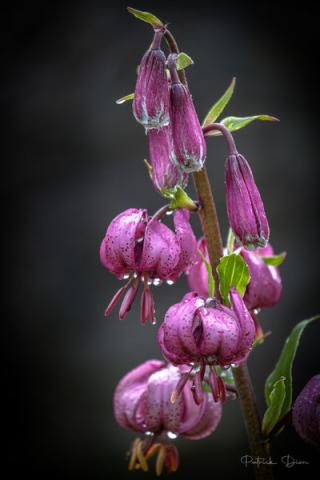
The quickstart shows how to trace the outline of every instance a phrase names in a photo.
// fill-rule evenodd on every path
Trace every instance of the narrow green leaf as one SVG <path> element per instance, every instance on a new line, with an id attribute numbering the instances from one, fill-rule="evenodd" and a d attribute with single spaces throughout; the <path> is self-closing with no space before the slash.
<path id="1" fill-rule="evenodd" d="M 235 236 L 232 229 L 230 228 L 229 228 L 227 240 L 227 254 L 229 255 L 233 253 L 234 249 Z"/>
<path id="2" fill-rule="evenodd" d="M 116 100 L 116 104 L 118 104 L 119 105 L 124 103 L 130 100 L 133 100 L 134 96 L 134 93 L 130 93 L 132 94 L 129 94 L 125 96 L 120 98 L 121 99 Z"/>
<path id="3" fill-rule="evenodd" d="M 284 261 L 286 257 L 287 253 L 286 252 L 282 252 L 282 253 L 277 255 L 271 256 L 262 256 L 262 260 L 263 260 L 265 264 L 272 266 L 277 266 L 281 265 Z"/>
<path id="4" fill-rule="evenodd" d="M 158 18 L 153 14 L 148 12 L 142 11 L 129 7 L 127 7 L 127 10 L 133 15 L 137 18 L 143 21 L 152 25 L 153 27 L 158 28 L 163 28 L 164 26 L 160 19 Z"/>
<path id="5" fill-rule="evenodd" d="M 210 263 L 207 260 L 204 254 L 199 250 L 198 251 L 198 252 L 202 259 L 205 265 L 207 271 L 208 277 L 208 293 L 209 297 L 213 297 L 214 295 L 215 284 L 212 272 L 212 268 Z"/>
<path id="6" fill-rule="evenodd" d="M 184 52 L 180 52 L 177 56 L 176 60 L 176 64 L 177 70 L 181 70 L 193 64 L 195 64 L 194 63 L 191 57 L 185 53 Z"/>
<path id="7" fill-rule="evenodd" d="M 286 377 L 280 377 L 273 385 L 269 397 L 269 405 L 264 415 L 262 422 L 262 431 L 265 436 L 269 435 L 269 434 L 280 419 L 282 411 L 286 396 Z"/>
<path id="8" fill-rule="evenodd" d="M 229 102 L 233 94 L 236 82 L 236 78 L 234 77 L 231 82 L 229 86 L 225 92 L 220 98 L 212 107 L 207 114 L 202 124 L 202 128 L 210 124 L 215 122 L 215 121 L 219 116 L 225 108 Z"/>
<path id="9" fill-rule="evenodd" d="M 280 122 L 278 118 L 268 115 L 254 115 L 256 116 L 240 117 L 227 117 L 223 119 L 220 123 L 224 125 L 231 132 L 236 131 L 240 129 L 245 127 L 251 123 L 256 120 L 276 122 Z M 219 130 L 213 130 L 205 134 L 208 136 L 218 136 L 223 135 Z"/>
<path id="10" fill-rule="evenodd" d="M 249 269 L 242 256 L 236 254 L 233 254 L 222 257 L 217 268 L 218 273 L 220 281 L 220 291 L 222 299 L 224 304 L 229 305 L 229 301 L 228 297 L 229 291 L 231 287 L 235 287 L 237 289 L 241 296 L 243 296 L 245 292 L 247 284 L 249 283 L 250 279 Z"/>
<path id="11" fill-rule="evenodd" d="M 312 321 L 320 319 L 320 315 L 319 315 L 303 321 L 299 323 L 295 326 L 286 340 L 275 368 L 268 377 L 265 384 L 265 399 L 268 407 L 271 403 L 271 393 L 276 382 L 283 376 L 286 380 L 285 384 L 286 390 L 286 394 L 279 416 L 279 421 L 290 410 L 292 402 L 292 366 L 300 340 L 300 339 L 305 327 Z"/>

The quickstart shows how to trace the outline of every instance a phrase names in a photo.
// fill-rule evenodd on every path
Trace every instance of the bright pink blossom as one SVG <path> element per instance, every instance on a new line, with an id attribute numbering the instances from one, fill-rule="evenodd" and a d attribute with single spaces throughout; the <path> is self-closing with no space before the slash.
<path id="1" fill-rule="evenodd" d="M 312 377 L 300 393 L 294 403 L 292 411 L 292 419 L 293 425 L 298 434 L 304 441 L 317 448 L 320 448 L 320 374 L 319 374 Z"/>
<path id="2" fill-rule="evenodd" d="M 214 402 L 210 395 L 205 394 L 199 406 L 193 401 L 190 386 L 185 385 L 176 401 L 172 403 L 172 395 L 182 377 L 181 369 L 170 365 L 166 366 L 163 362 L 156 360 L 151 360 L 142 364 L 130 372 L 119 382 L 114 395 L 114 410 L 115 418 L 122 427 L 138 432 L 147 434 L 144 440 L 135 441 L 131 454 L 130 468 L 145 468 L 148 460 L 154 453 L 158 453 L 157 466 L 161 472 L 164 463 L 169 471 L 174 471 L 178 465 L 178 453 L 176 449 L 169 441 L 175 434 L 193 440 L 201 439 L 211 434 L 216 428 L 221 418 L 222 410 L 220 402 Z"/>
<path id="3" fill-rule="evenodd" d="M 182 301 L 170 307 L 158 332 L 158 339 L 163 356 L 175 365 L 188 364 L 200 366 L 200 371 L 196 373 L 202 382 L 205 373 L 204 369 L 207 364 L 210 368 L 208 380 L 215 398 L 224 397 L 226 392 L 221 382 L 221 378 L 216 376 L 214 368 L 217 365 L 224 368 L 242 363 L 250 353 L 255 336 L 255 327 L 254 322 L 241 297 L 233 287 L 230 291 L 230 300 L 232 308 L 227 307 L 217 302 L 213 302 L 213 305 L 207 304 L 205 299 L 192 292 L 185 295 Z M 195 381 L 196 397 L 200 394 Z"/>
<path id="4" fill-rule="evenodd" d="M 194 255 L 196 242 L 189 220 L 189 212 L 185 210 L 176 210 L 173 217 L 175 233 L 156 217 L 148 217 L 147 211 L 143 209 L 128 209 L 117 216 L 108 227 L 100 248 L 100 258 L 103 265 L 120 279 L 129 278 L 127 284 L 118 291 L 107 308 L 105 315 L 109 314 L 124 292 L 128 288 L 120 309 L 119 319 L 123 319 L 131 307 L 137 293 L 142 278 L 144 282 L 144 289 L 141 302 L 141 319 L 144 324 L 148 320 L 154 323 L 154 303 L 149 285 L 152 281 L 158 283 L 164 280 L 172 282 L 176 281 L 189 264 Z"/>

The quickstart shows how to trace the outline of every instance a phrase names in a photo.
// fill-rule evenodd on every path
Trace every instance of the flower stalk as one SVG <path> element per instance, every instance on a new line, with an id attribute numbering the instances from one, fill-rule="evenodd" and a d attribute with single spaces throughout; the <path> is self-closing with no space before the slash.
<path id="1" fill-rule="evenodd" d="M 218 288 L 219 280 L 216 268 L 223 254 L 223 246 L 219 222 L 215 203 L 206 168 L 205 166 L 202 170 L 193 173 L 193 178 L 201 208 L 199 210 L 200 221 L 202 230 L 205 237 L 209 256 L 216 287 L 215 291 L 217 296 L 219 296 L 219 290 Z M 257 408 L 255 396 L 248 368 L 245 362 L 236 368 L 233 368 L 233 374 L 244 420 L 247 431 L 251 453 L 254 458 L 260 457 L 267 460 L 269 457 L 269 442 L 263 442 L 261 431 L 261 424 Z M 258 466 L 254 466 L 256 480 L 273 480 L 272 466 L 263 464 Z M 171 32 L 166 30 L 164 37 L 172 53 L 179 54 L 179 48 Z M 187 83 L 184 71 L 179 71 L 180 80 L 187 86 Z"/>

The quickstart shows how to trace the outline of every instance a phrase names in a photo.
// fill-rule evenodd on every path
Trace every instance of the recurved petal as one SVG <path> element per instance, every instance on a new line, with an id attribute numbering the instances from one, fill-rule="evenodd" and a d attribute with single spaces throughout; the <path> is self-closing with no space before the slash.
<path id="1" fill-rule="evenodd" d="M 255 325 L 251 315 L 246 306 L 241 296 L 235 288 L 230 288 L 230 301 L 239 326 L 239 341 L 237 349 L 238 353 L 237 354 L 238 358 L 236 362 L 238 363 L 246 358 L 250 351 L 252 347 L 253 343 L 255 339 Z"/>
<path id="2" fill-rule="evenodd" d="M 209 435 L 216 429 L 222 414 L 222 407 L 220 402 L 214 402 L 211 394 L 205 393 L 202 403 L 198 406 L 194 401 L 190 388 L 188 384 L 184 387 L 183 396 L 185 411 L 183 420 L 180 426 L 180 432 L 183 437 L 191 440 L 195 440 L 207 437 Z"/>
<path id="3" fill-rule="evenodd" d="M 171 401 L 171 396 L 180 378 L 180 370 L 177 368 L 169 365 L 168 367 L 157 372 L 151 375 L 148 382 L 144 403 L 144 413 L 147 430 L 154 432 L 158 432 L 164 430 L 176 433 L 178 432 L 184 408 L 183 402 L 181 397 L 178 397 L 174 405 Z"/>
<path id="4" fill-rule="evenodd" d="M 208 297 L 208 276 L 206 268 L 204 263 L 199 253 L 196 251 L 190 265 L 189 266 L 186 271 L 188 282 L 188 284 L 190 291 L 193 291 L 206 298 Z M 206 239 L 202 238 L 197 242 L 197 250 L 200 250 L 208 261 L 208 257 L 205 240 Z"/>
<path id="5" fill-rule="evenodd" d="M 148 272 L 152 278 L 159 278 L 163 280 L 169 279 L 172 272 L 177 264 L 179 259 L 180 247 L 175 234 L 165 225 L 156 219 L 151 219 L 148 224 L 145 231 L 143 249 L 138 268 L 140 272 Z"/>
<path id="6" fill-rule="evenodd" d="M 191 226 L 190 221 L 190 212 L 185 209 L 177 209 L 174 215 L 174 221 L 176 236 L 178 243 L 180 247 L 179 259 L 177 264 L 171 276 L 171 280 L 176 280 L 186 269 L 190 264 L 195 255 L 196 249 L 196 239 Z"/>
<path id="7" fill-rule="evenodd" d="M 136 241 L 143 236 L 146 223 L 147 211 L 142 209 L 128 209 L 120 214 L 112 221 L 107 230 L 100 248 L 100 258 L 103 265 L 110 271 L 122 279 L 124 274 L 131 271 L 135 271 L 135 253 Z"/>
<path id="8" fill-rule="evenodd" d="M 320 373 L 311 378 L 298 396 L 294 404 L 292 412 L 292 420 L 294 428 L 304 441 L 316 447 L 320 448 Z"/>
<path id="9" fill-rule="evenodd" d="M 115 417 L 119 424 L 125 428 L 132 429 L 138 431 L 145 431 L 144 418 L 142 414 L 143 406 L 143 396 L 146 390 L 149 377 L 154 373 L 164 368 L 164 364 L 162 361 L 154 360 L 149 360 L 131 371 L 126 375 L 122 379 L 117 386 L 114 395 L 113 404 Z"/>

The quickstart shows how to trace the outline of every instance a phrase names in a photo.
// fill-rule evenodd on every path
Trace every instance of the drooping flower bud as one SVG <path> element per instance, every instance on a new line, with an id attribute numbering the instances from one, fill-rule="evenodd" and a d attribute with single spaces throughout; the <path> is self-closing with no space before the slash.
<path id="1" fill-rule="evenodd" d="M 173 219 L 175 228 L 175 233 L 165 225 L 156 217 L 148 217 L 147 211 L 142 209 L 128 209 L 117 216 L 109 226 L 100 247 L 100 260 L 103 265 L 120 279 L 127 278 L 127 284 L 117 292 L 105 312 L 105 316 L 110 313 L 126 290 L 128 288 L 120 309 L 119 318 L 122 320 L 131 308 L 137 293 L 141 279 L 144 285 L 141 303 L 141 320 L 144 325 L 148 321 L 155 323 L 154 304 L 150 287 L 150 283 L 158 284 L 164 281 L 175 282 L 188 266 L 194 255 L 196 244 L 196 240 L 189 221 L 190 213 L 186 210 L 180 209 L 175 211 Z"/>
<path id="2" fill-rule="evenodd" d="M 241 248 L 240 253 L 249 267 L 250 281 L 248 285 L 243 299 L 248 310 L 252 310 L 262 308 L 274 306 L 279 301 L 282 291 L 282 285 L 279 268 L 271 265 L 267 265 L 263 260 L 262 256 L 273 256 L 273 247 L 269 244 L 265 247 L 251 251 Z M 206 298 L 208 297 L 208 274 L 202 257 L 196 253 L 193 261 L 187 270 L 189 289 Z M 197 244 L 197 248 L 209 261 L 205 239 L 201 238 Z"/>
<path id="3" fill-rule="evenodd" d="M 166 126 L 160 129 L 152 129 L 148 131 L 149 145 L 149 156 L 152 169 L 151 172 L 151 178 L 155 188 L 161 192 L 164 189 L 170 189 L 176 187 L 177 185 L 183 188 L 187 185 L 188 179 L 188 174 L 182 171 L 176 164 L 172 138 L 171 126 Z"/>
<path id="4" fill-rule="evenodd" d="M 300 393 L 294 403 L 292 413 L 292 422 L 295 429 L 300 436 L 304 441 L 317 448 L 320 448 L 320 374 L 313 376 Z"/>
<path id="5" fill-rule="evenodd" d="M 175 159 L 180 168 L 186 172 L 190 172 L 199 171 L 203 166 L 206 156 L 206 144 L 200 123 L 189 91 L 180 81 L 177 73 L 174 54 L 168 57 L 168 66 L 170 70 L 171 77 L 170 98 L 170 115 L 174 147 L 175 151 Z"/>
<path id="6" fill-rule="evenodd" d="M 279 301 L 282 291 L 282 284 L 279 269 L 278 267 L 266 264 L 262 257 L 265 256 L 273 256 L 273 248 L 269 243 L 266 247 L 257 249 L 251 252 L 243 248 L 240 253 L 244 259 L 249 268 L 250 277 L 250 281 L 247 287 L 244 297 L 244 302 L 249 310 L 274 306 Z"/>
<path id="7" fill-rule="evenodd" d="M 169 92 L 168 81 L 166 71 L 166 56 L 160 48 L 161 41 L 164 32 L 160 30 L 156 30 L 154 35 L 154 39 L 150 48 L 145 54 L 142 59 L 139 68 L 133 102 L 133 112 L 136 119 L 141 124 L 147 129 L 159 128 L 169 124 Z"/>
<path id="8" fill-rule="evenodd" d="M 233 364 L 237 365 L 243 362 L 248 356 L 255 338 L 255 326 L 251 316 L 238 292 L 232 288 L 230 292 L 231 309 L 219 303 L 215 302 L 213 306 L 207 306 L 205 299 L 192 292 L 184 296 L 181 302 L 172 306 L 167 312 L 158 333 L 158 339 L 161 350 L 165 358 L 176 365 L 187 364 L 200 365 L 200 371 L 195 375 L 200 375 L 200 380 L 203 381 L 203 367 L 208 364 L 211 370 L 209 377 L 209 383 L 215 399 L 224 396 L 225 392 L 221 378 L 217 376 L 214 369 L 216 365 L 227 367 Z"/>
<path id="9" fill-rule="evenodd" d="M 114 396 L 114 412 L 116 420 L 123 427 L 138 432 L 147 434 L 144 439 L 137 439 L 133 444 L 129 466 L 130 470 L 140 468 L 144 470 L 148 469 L 147 460 L 157 453 L 156 472 L 159 476 L 165 464 L 168 472 L 177 470 L 179 461 L 178 450 L 169 440 L 179 435 L 188 439 L 195 440 L 203 438 L 211 434 L 216 428 L 221 418 L 222 410 L 220 402 L 214 402 L 210 395 L 204 394 L 201 405 L 197 405 L 193 400 L 189 384 L 184 386 L 178 399 L 173 403 L 171 399 L 172 393 L 182 378 L 182 370 L 157 360 L 151 360 L 142 364 L 130 372 L 121 380 L 116 388 Z"/>
<path id="10" fill-rule="evenodd" d="M 251 249 L 258 247 L 263 247 L 267 244 L 269 237 L 269 227 L 265 212 L 264 206 L 250 167 L 245 158 L 236 152 L 227 156 L 225 167 L 226 197 L 228 217 L 230 225 L 237 238 L 246 248 Z"/>

